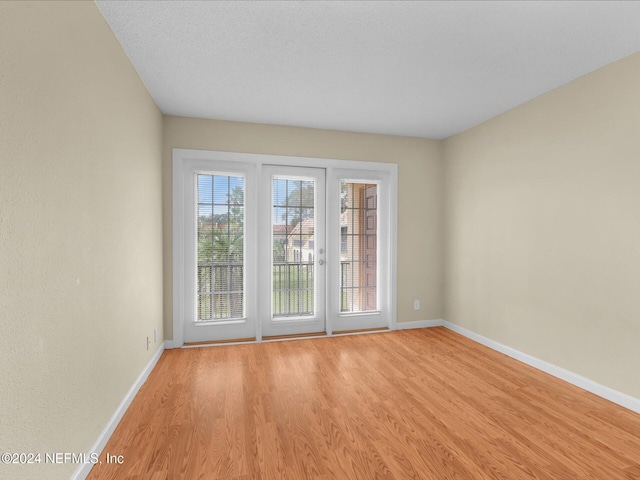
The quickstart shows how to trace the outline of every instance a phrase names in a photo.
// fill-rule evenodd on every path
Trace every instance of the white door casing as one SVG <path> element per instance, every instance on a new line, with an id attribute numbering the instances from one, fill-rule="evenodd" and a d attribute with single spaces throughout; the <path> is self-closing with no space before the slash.
<path id="1" fill-rule="evenodd" d="M 202 342 L 227 339 L 255 339 L 260 342 L 264 336 L 323 331 L 330 335 L 335 331 L 381 327 L 395 328 L 396 294 L 397 164 L 235 153 L 211 151 L 174 149 L 173 154 L 173 341 L 168 342 L 168 348 L 180 347 L 186 342 Z M 196 219 L 195 176 L 198 172 L 242 176 L 245 182 L 244 241 L 244 315 L 240 318 L 203 322 L 195 319 L 195 253 L 196 249 L 195 230 Z M 274 175 L 293 179 L 297 177 L 312 178 L 326 194 L 325 200 L 314 206 L 314 211 L 325 211 L 315 217 L 325 217 L 326 233 L 322 233 L 317 219 L 314 234 L 319 228 L 322 239 L 315 239 L 313 261 L 314 281 L 319 282 L 315 276 L 321 268 L 319 284 L 326 292 L 322 301 L 322 289 L 319 290 L 320 305 L 315 299 L 313 320 L 292 316 L 274 319 L 272 313 L 274 298 L 271 282 L 273 275 L 273 218 L 272 191 Z M 374 185 L 377 196 L 377 261 L 375 267 L 377 278 L 377 310 L 372 310 L 373 301 L 369 300 L 365 311 L 341 312 L 341 225 L 341 185 L 343 181 Z M 324 174 L 319 181 L 316 177 L 318 172 Z M 300 171 L 290 167 L 304 167 Z"/>

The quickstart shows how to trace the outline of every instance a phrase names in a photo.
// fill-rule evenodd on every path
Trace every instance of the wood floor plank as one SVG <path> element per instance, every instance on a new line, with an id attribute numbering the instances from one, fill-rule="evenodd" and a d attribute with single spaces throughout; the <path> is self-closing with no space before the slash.
<path id="1" fill-rule="evenodd" d="M 640 416 L 441 327 L 361 335 L 174 350 L 166 351 L 129 407 L 102 454 L 124 455 L 124 465 L 102 463 L 93 467 L 88 479 L 231 479 L 235 480 L 306 479 L 435 479 L 481 480 L 640 479 Z"/>

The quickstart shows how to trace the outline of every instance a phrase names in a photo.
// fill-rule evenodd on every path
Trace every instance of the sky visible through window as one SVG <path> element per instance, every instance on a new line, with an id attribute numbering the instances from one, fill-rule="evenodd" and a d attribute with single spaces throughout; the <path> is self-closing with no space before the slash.
<path id="1" fill-rule="evenodd" d="M 200 205 L 200 215 L 210 217 L 213 215 L 224 214 L 228 213 L 226 205 L 229 200 L 228 194 L 232 192 L 237 187 L 244 189 L 244 178 L 239 176 L 205 175 L 198 175 L 198 203 L 203 204 L 213 204 L 213 212 L 211 206 Z M 273 202 L 278 205 L 284 205 L 288 195 L 295 190 L 300 188 L 299 182 L 293 181 L 288 182 L 284 179 L 276 179 L 274 183 Z M 282 214 L 285 209 L 273 209 L 273 224 L 285 224 L 285 219 Z"/>
<path id="2" fill-rule="evenodd" d="M 289 204 L 287 198 L 296 190 L 299 192 L 308 182 L 283 178 L 273 178 L 273 189 L 272 196 L 273 206 L 272 219 L 274 225 L 282 225 L 286 223 L 286 210 L 283 206 Z"/>
<path id="3" fill-rule="evenodd" d="M 225 214 L 229 211 L 227 205 L 230 199 L 229 194 L 233 192 L 238 187 L 244 191 L 244 178 L 239 176 L 232 176 L 210 175 L 203 174 L 198 176 L 198 202 L 200 206 L 199 216 L 209 217 L 220 214 Z"/>

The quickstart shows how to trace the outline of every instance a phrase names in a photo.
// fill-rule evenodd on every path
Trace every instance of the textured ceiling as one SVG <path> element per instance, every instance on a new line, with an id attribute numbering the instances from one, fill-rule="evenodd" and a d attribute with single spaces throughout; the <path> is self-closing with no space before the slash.
<path id="1" fill-rule="evenodd" d="M 435 138 L 444 138 L 468 128 L 598 68 L 640 50 L 640 2 L 544 2 L 540 1 L 456 2 L 295 2 L 129 1 L 117 0 L 96 2 L 160 109 L 166 114 L 219 119 Z"/>

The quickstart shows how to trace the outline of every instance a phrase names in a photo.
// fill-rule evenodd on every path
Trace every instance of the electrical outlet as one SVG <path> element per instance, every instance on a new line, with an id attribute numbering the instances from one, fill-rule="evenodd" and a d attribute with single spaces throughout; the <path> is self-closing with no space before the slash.
<path id="1" fill-rule="evenodd" d="M 421 305 L 420 300 L 414 300 L 414 310 L 419 310 L 421 309 Z"/>

